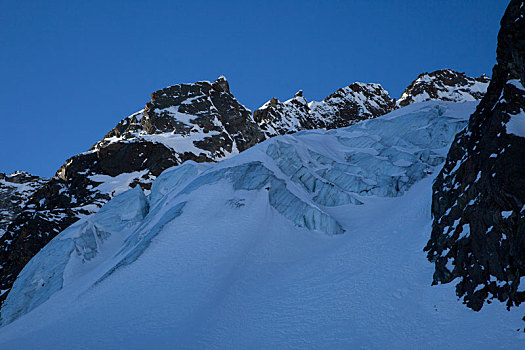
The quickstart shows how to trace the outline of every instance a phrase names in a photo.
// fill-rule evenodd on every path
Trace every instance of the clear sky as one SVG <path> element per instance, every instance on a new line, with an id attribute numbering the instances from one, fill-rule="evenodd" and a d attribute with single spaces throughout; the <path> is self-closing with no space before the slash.
<path id="1" fill-rule="evenodd" d="M 68 157 L 87 150 L 100 139 L 122 118 L 142 108 L 152 92 L 175 83 L 211 80 L 222 74 L 228 78 L 232 92 L 248 108 L 255 109 L 273 96 L 285 101 L 301 88 L 308 100 L 320 100 L 334 91 L 355 81 L 381 83 L 395 98 L 421 72 L 450 68 L 475 76 L 491 73 L 495 60 L 496 41 L 499 23 L 508 2 L 504 0 L 436 0 L 274 1 L 22 1 L 0 0 L 0 127 L 0 173 L 21 169 L 43 176 L 52 176 Z"/>

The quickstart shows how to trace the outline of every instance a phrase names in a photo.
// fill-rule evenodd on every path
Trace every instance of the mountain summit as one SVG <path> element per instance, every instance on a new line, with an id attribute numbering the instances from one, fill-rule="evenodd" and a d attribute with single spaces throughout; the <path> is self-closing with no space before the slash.
<path id="1" fill-rule="evenodd" d="M 439 100 L 456 102 L 481 100 L 487 89 L 490 79 L 485 75 L 475 78 L 467 77 L 465 73 L 460 73 L 449 69 L 445 69 L 427 73 L 423 73 L 407 87 L 396 103 L 398 107 L 402 107 L 414 103 L 432 100 Z"/>
<path id="2" fill-rule="evenodd" d="M 154 143 L 161 144 L 172 151 L 178 164 L 190 159 L 197 161 L 214 161 L 242 151 L 260 142 L 265 138 L 251 116 L 251 112 L 238 102 L 230 92 L 228 83 L 225 77 L 221 76 L 213 83 L 203 81 L 190 84 L 177 84 L 155 92 L 151 96 L 151 102 L 147 103 L 144 109 L 124 119 L 98 143 L 92 147 L 93 152 L 112 144 L 147 143 Z"/>

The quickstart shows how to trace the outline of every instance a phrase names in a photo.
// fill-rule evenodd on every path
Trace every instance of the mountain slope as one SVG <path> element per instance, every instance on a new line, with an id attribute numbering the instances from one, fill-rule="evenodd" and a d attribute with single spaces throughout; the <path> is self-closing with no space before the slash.
<path id="1" fill-rule="evenodd" d="M 151 100 L 143 110 L 124 119 L 90 150 L 70 158 L 57 172 L 54 177 L 32 195 L 11 223 L 0 241 L 0 300 L 4 299 L 19 272 L 31 258 L 57 234 L 81 218 L 95 212 L 112 197 L 132 187 L 139 185 L 148 190 L 153 180 L 165 169 L 188 160 L 203 162 L 215 161 L 243 150 L 263 140 L 264 136 L 251 117 L 251 112 L 239 103 L 230 92 L 228 83 L 223 76 L 213 83 L 202 82 L 175 85 L 153 93 Z"/>
<path id="2" fill-rule="evenodd" d="M 429 259 L 435 263 L 434 283 L 457 282 L 457 295 L 470 307 L 477 310 L 494 298 L 507 303 L 508 308 L 525 301 L 525 180 L 525 87 L 525 3 L 521 1 L 511 1 L 501 22 L 501 29 L 498 36 L 497 63 L 493 71 L 493 77 L 486 95 L 470 118 L 468 128 L 458 134 L 447 157 L 447 161 L 434 186 L 432 209 L 434 220 L 431 238 L 426 247 Z"/>
<path id="3" fill-rule="evenodd" d="M 361 120 L 374 118 L 389 112 L 395 107 L 394 102 L 383 88 L 378 84 L 355 83 L 338 90 L 320 102 L 307 102 L 300 92 L 293 99 L 282 103 L 274 98 L 253 114 L 235 99 L 225 78 L 220 76 L 214 83 L 203 81 L 190 84 L 177 84 L 155 92 L 144 109 L 124 119 L 88 151 L 70 158 L 57 172 L 53 178 L 40 188 L 25 202 L 20 204 L 19 214 L 10 222 L 5 234 L 0 241 L 0 301 L 4 300 L 16 277 L 28 261 L 57 234 L 81 218 L 94 213 L 105 203 L 116 195 L 137 185 L 148 191 L 153 180 L 167 168 L 191 160 L 198 162 L 218 161 L 236 154 L 260 142 L 266 138 L 306 129 L 323 128 L 331 129 L 351 125 Z M 470 78 L 459 82 L 469 84 Z"/>
<path id="4" fill-rule="evenodd" d="M 287 347 L 339 348 L 400 348 L 517 347 L 523 340 L 510 324 L 519 324 L 520 314 L 493 307 L 476 314 L 455 302 L 450 286 L 431 287 L 427 281 L 432 270 L 421 250 L 431 223 L 429 208 L 432 182 L 456 133 L 463 128 L 476 103 L 427 102 L 403 108 L 385 116 L 342 129 L 327 131 L 309 131 L 273 138 L 219 164 L 188 163 L 169 169 L 153 182 L 149 197 L 138 187 L 117 196 L 93 216 L 85 218 L 57 236 L 24 268 L 5 304 L 1 316 L 5 326 L 0 329 L 0 345 L 6 348 L 98 348 L 111 347 L 134 348 L 153 347 L 160 348 L 264 348 Z"/>

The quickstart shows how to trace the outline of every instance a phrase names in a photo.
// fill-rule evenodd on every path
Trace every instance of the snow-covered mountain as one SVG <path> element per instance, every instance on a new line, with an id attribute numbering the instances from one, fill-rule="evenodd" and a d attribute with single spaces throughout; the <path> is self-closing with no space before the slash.
<path id="1" fill-rule="evenodd" d="M 451 286 L 430 287 L 432 268 L 421 249 L 428 237 L 432 181 L 439 170 L 456 133 L 463 128 L 477 103 L 425 102 L 409 106 L 375 119 L 363 121 L 349 127 L 328 131 L 316 130 L 275 137 L 217 164 L 188 162 L 164 171 L 146 192 L 138 186 L 111 199 L 98 213 L 78 221 L 47 244 L 20 273 L 1 312 L 0 344 L 1 348 L 99 348 L 103 347 L 132 348 L 232 348 L 310 347 L 315 348 L 419 348 L 468 348 L 477 343 L 487 347 L 517 348 L 522 341 L 515 330 L 522 315 L 493 306 L 475 314 L 456 302 Z"/>
<path id="2" fill-rule="evenodd" d="M 468 77 L 465 73 L 456 72 L 450 69 L 445 69 L 427 73 L 423 73 L 405 89 L 401 96 L 396 103 L 397 107 L 402 107 L 414 103 L 432 100 L 438 100 L 459 102 L 464 101 L 480 101 L 486 92 L 490 79 L 485 75 L 475 78 Z"/>
<path id="3" fill-rule="evenodd" d="M 26 203 L 20 203 L 20 213 L 10 222 L 5 234 L 0 240 L 0 300 L 4 299 L 18 273 L 31 258 L 57 234 L 82 217 L 93 214 L 112 197 L 130 188 L 138 185 L 148 190 L 153 180 L 164 170 L 188 160 L 203 162 L 215 161 L 238 153 L 262 141 L 265 137 L 253 120 L 250 112 L 236 100 L 230 92 L 228 83 L 223 76 L 213 83 L 203 82 L 175 85 L 153 93 L 150 101 L 143 110 L 124 119 L 100 141 L 88 151 L 70 158 L 57 172 L 53 178 L 35 192 Z"/>
<path id="4" fill-rule="evenodd" d="M 512 0 L 501 22 L 493 78 L 473 78 L 448 69 L 422 74 L 410 84 L 396 103 L 379 84 L 354 83 L 317 102 L 308 102 L 301 90 L 285 103 L 273 98 L 253 113 L 234 98 L 226 79 L 174 85 L 153 93 L 144 109 L 124 119 L 88 151 L 70 158 L 51 179 L 41 179 L 26 173 L 0 174 L 0 301 L 0 349 L 113 348 L 347 348 L 524 349 L 525 253 L 525 32 L 525 0 Z M 470 309 L 457 302 L 461 297 Z"/>
<path id="5" fill-rule="evenodd" d="M 498 36 L 497 61 L 488 91 L 469 121 L 468 127 L 457 135 L 448 155 L 447 161 L 434 186 L 432 209 L 434 219 L 431 237 L 426 247 L 429 259 L 435 263 L 434 283 L 455 282 L 457 294 L 469 307 L 478 310 L 494 299 L 505 302 L 509 308 L 525 301 L 525 102 L 525 1 L 511 1 L 501 22 L 501 29 Z"/>
<path id="6" fill-rule="evenodd" d="M 56 173 L 54 177 L 39 188 L 28 199 L 14 204 L 18 212 L 6 227 L 4 236 L 0 238 L 0 301 L 4 300 L 17 275 L 29 260 L 56 235 L 84 216 L 97 212 L 101 206 L 116 195 L 138 185 L 148 192 L 152 181 L 166 169 L 189 160 L 200 162 L 213 162 L 232 156 L 268 138 L 280 134 L 286 134 L 305 129 L 325 128 L 330 129 L 351 125 L 360 120 L 374 118 L 389 112 L 396 107 L 387 92 L 378 84 L 355 83 L 338 90 L 320 102 L 307 103 L 301 91 L 292 99 L 283 103 L 273 99 L 252 114 L 232 95 L 227 79 L 221 76 L 214 83 L 203 81 L 191 84 L 177 84 L 155 92 L 144 109 L 125 118 L 101 140 L 88 151 L 70 158 Z"/>
<path id="7" fill-rule="evenodd" d="M 9 224 L 22 210 L 31 195 L 46 182 L 50 179 L 42 178 L 22 171 L 18 171 L 9 175 L 9 174 L 0 173 L 0 237 L 4 234 Z"/>

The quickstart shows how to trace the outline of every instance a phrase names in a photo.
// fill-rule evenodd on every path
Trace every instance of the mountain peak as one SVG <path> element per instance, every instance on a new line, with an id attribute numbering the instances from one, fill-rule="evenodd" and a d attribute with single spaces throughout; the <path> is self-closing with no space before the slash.
<path id="1" fill-rule="evenodd" d="M 420 74 L 405 90 L 397 102 L 397 107 L 403 107 L 409 104 L 431 100 L 438 100 L 458 102 L 480 100 L 486 92 L 490 79 L 485 75 L 476 78 L 468 77 L 465 73 L 455 71 L 451 69 L 441 69 L 430 73 L 426 72 Z"/>
<path id="2" fill-rule="evenodd" d="M 230 93 L 229 84 L 225 76 L 224 75 L 220 75 L 212 85 L 213 89 L 217 90 L 217 91 Z"/>

